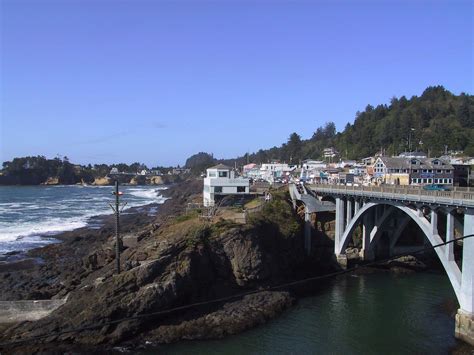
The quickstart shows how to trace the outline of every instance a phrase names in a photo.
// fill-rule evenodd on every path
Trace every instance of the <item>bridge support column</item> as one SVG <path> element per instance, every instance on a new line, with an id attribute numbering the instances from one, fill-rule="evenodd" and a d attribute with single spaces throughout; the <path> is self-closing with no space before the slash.
<path id="1" fill-rule="evenodd" d="M 359 200 L 355 199 L 357 200 L 354 200 L 354 215 L 356 215 L 361 207 L 361 202 L 360 204 Z"/>
<path id="2" fill-rule="evenodd" d="M 456 321 L 455 336 L 460 339 L 474 346 L 474 261 L 474 238 L 468 238 L 463 241 L 463 257 L 462 264 L 461 287 L 460 308 L 456 316 Z M 464 219 L 464 236 L 474 234 L 474 211 L 466 211 Z"/>
<path id="3" fill-rule="evenodd" d="M 345 224 L 344 223 L 344 201 L 342 198 L 338 197 L 336 199 L 336 214 L 335 219 L 336 217 L 335 234 L 335 253 L 337 257 L 341 254 L 342 242 L 342 238 L 344 231 Z"/>
<path id="4" fill-rule="evenodd" d="M 346 223 L 345 227 L 347 228 L 347 227 L 351 221 L 352 217 L 352 201 L 349 197 L 347 200 L 347 204 L 346 211 L 347 212 L 346 219 Z"/>
<path id="5" fill-rule="evenodd" d="M 446 242 L 451 241 L 454 239 L 454 216 L 452 211 L 448 211 L 450 212 L 447 214 L 446 231 Z M 447 260 L 454 260 L 454 243 L 450 243 L 450 244 L 445 245 L 445 251 Z"/>
<path id="6" fill-rule="evenodd" d="M 304 247 L 307 255 L 309 256 L 311 252 L 311 233 L 312 229 L 311 222 L 311 215 L 308 211 L 306 207 L 305 210 L 305 217 L 304 236 Z"/>
<path id="7" fill-rule="evenodd" d="M 433 235 L 437 235 L 438 233 L 438 215 L 436 211 L 434 210 L 432 210 L 431 213 L 431 223 L 430 221 L 431 227 L 431 231 Z"/>
<path id="8" fill-rule="evenodd" d="M 362 230 L 362 248 L 359 254 L 361 259 L 366 261 L 375 259 L 374 258 L 373 252 L 370 247 L 370 238 L 371 232 L 374 226 L 373 219 L 373 212 L 369 210 L 366 214 L 363 215 Z"/>

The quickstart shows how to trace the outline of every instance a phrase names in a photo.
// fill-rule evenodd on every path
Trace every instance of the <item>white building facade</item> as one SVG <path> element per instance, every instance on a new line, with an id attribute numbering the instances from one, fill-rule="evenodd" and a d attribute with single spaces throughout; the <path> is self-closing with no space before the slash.
<path id="1" fill-rule="evenodd" d="M 235 195 L 250 194 L 250 188 L 249 179 L 239 177 L 235 177 L 234 171 L 230 167 L 220 164 L 207 169 L 206 179 L 204 177 L 203 197 L 203 203 L 205 207 L 210 207 L 215 205 L 215 197 L 225 195 Z"/>
<path id="2" fill-rule="evenodd" d="M 264 179 L 271 183 L 276 179 L 288 177 L 297 167 L 296 165 L 290 165 L 283 163 L 274 162 L 272 163 L 266 163 L 261 165 L 260 172 L 260 176 Z"/>

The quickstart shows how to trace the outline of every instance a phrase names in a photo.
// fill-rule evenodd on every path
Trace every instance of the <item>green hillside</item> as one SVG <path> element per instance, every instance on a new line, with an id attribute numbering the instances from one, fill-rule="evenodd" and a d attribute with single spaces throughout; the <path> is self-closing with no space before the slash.
<path id="1" fill-rule="evenodd" d="M 267 162 L 274 159 L 296 163 L 303 159 L 309 158 L 318 159 L 322 157 L 322 150 L 326 147 L 335 147 L 344 159 L 358 159 L 372 155 L 383 149 L 388 156 L 409 150 L 408 143 L 410 139 L 412 150 L 420 149 L 435 157 L 442 154 L 447 146 L 449 150 L 462 150 L 465 154 L 474 156 L 474 96 L 466 94 L 455 95 L 441 86 L 427 88 L 421 96 L 392 98 L 389 105 L 367 106 L 363 112 L 357 112 L 353 124 L 348 123 L 342 132 L 337 133 L 334 123 L 330 122 L 316 129 L 311 139 L 304 140 L 296 133 L 292 133 L 287 142 L 278 147 L 259 151 L 250 155 L 237 158 L 238 165 L 242 165 L 248 161 L 258 163 Z M 221 161 L 233 166 L 235 159 L 228 159 Z"/>

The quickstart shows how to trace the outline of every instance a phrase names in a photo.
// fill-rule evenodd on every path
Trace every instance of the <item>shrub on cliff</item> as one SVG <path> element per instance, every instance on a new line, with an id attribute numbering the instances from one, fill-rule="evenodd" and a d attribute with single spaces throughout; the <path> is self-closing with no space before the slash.
<path id="1" fill-rule="evenodd" d="M 260 228 L 270 224 L 277 226 L 281 234 L 286 238 L 296 237 L 301 231 L 301 226 L 294 214 L 294 213 L 289 203 L 287 202 L 289 197 L 287 192 L 283 193 L 274 192 L 273 195 L 273 200 L 266 203 L 261 211 L 250 216 L 249 221 L 250 226 L 257 228 Z"/>

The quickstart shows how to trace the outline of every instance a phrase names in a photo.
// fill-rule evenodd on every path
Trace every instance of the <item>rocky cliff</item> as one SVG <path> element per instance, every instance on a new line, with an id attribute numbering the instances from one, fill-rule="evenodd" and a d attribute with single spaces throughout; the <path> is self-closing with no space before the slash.
<path id="1" fill-rule="evenodd" d="M 34 287 L 38 295 L 60 298 L 69 294 L 66 304 L 44 319 L 11 327 L 1 336 L 1 340 L 18 340 L 66 329 L 103 325 L 97 328 L 48 337 L 35 344 L 33 348 L 16 348 L 20 350 L 44 350 L 53 346 L 68 349 L 72 346 L 109 346 L 120 343 L 141 344 L 145 342 L 169 342 L 181 339 L 197 339 L 222 336 L 232 334 L 264 321 L 273 316 L 291 304 L 292 298 L 288 292 L 267 291 L 212 304 L 159 316 L 144 316 L 151 313 L 175 307 L 222 297 L 227 297 L 294 279 L 306 263 L 300 222 L 296 219 L 283 193 L 258 213 L 253 216 L 247 225 L 239 225 L 223 220 L 203 223 L 196 213 L 182 215 L 182 206 L 188 201 L 195 199 L 202 187 L 202 182 L 190 181 L 170 190 L 171 200 L 161 207 L 159 217 L 153 218 L 136 215 L 124 223 L 124 228 L 138 242 L 135 246 L 126 248 L 121 257 L 123 272 L 117 276 L 114 272 L 115 263 L 113 229 L 107 224 L 100 231 L 78 234 L 64 238 L 64 243 L 43 248 L 43 255 L 48 262 L 35 272 L 43 279 L 38 285 L 37 279 Z M 34 294 L 27 274 L 3 275 L 6 289 L 15 284 L 22 281 L 25 293 Z M 7 290 L 2 289 L 4 299 L 10 296 Z M 125 321 L 107 324 L 128 317 L 135 317 Z M 56 266 L 47 268 L 50 263 Z"/>

